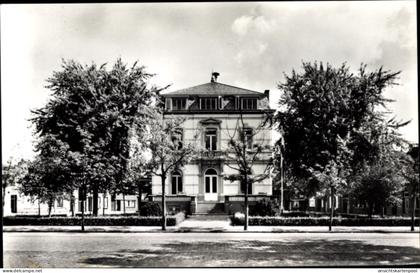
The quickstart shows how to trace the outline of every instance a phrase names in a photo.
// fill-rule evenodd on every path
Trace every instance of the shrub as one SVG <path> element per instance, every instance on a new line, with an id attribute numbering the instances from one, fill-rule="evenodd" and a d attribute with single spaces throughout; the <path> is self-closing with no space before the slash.
<path id="1" fill-rule="evenodd" d="M 256 202 L 256 204 L 250 208 L 249 214 L 251 215 L 260 216 L 272 216 L 276 215 L 277 211 L 276 207 L 277 207 L 276 203 L 274 201 L 265 199 L 263 199 L 261 200 Z"/>
<path id="2" fill-rule="evenodd" d="M 153 202 L 149 202 L 142 206 L 140 213 L 141 216 L 160 216 L 162 215 L 162 211 L 160 205 L 157 203 Z"/>
<path id="3" fill-rule="evenodd" d="M 329 217 L 265 217 L 258 216 L 254 217 L 249 217 L 249 225 L 281 226 L 325 226 L 329 225 Z M 337 217 L 339 218 L 333 218 L 333 225 L 336 226 L 411 226 L 411 218 L 407 217 L 383 218 L 343 218 Z M 230 218 L 233 225 L 244 225 L 244 217 L 236 217 L 234 216 Z M 417 217 L 415 220 L 415 225 L 419 225 L 419 220 Z"/>
<path id="4" fill-rule="evenodd" d="M 86 226 L 160 226 L 162 222 L 160 216 L 139 217 L 135 216 L 126 217 L 116 216 L 110 217 L 85 217 L 85 222 L 84 220 Z M 3 223 L 5 226 L 24 225 L 34 225 L 57 226 L 77 226 L 81 225 L 81 217 L 53 217 L 49 218 L 31 217 L 3 217 Z M 167 226 L 174 226 L 182 222 L 185 218 L 185 214 L 182 212 L 172 216 L 167 216 Z"/>

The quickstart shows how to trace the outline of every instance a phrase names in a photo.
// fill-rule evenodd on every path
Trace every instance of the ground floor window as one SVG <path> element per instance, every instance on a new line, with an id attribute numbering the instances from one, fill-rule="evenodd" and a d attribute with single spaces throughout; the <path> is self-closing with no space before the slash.
<path id="1" fill-rule="evenodd" d="M 172 194 L 177 194 L 182 192 L 183 191 L 182 176 L 180 172 L 178 171 L 176 171 L 172 173 L 172 181 L 171 185 L 172 191 L 171 189 Z"/>
<path id="2" fill-rule="evenodd" d="M 127 202 L 127 206 L 125 207 L 130 208 L 135 208 L 136 201 L 134 200 L 128 200 Z"/>
<path id="3" fill-rule="evenodd" d="M 61 197 L 60 196 L 57 200 L 57 207 L 62 208 L 63 206 L 63 198 Z"/>
<path id="4" fill-rule="evenodd" d="M 108 207 L 108 198 L 106 197 L 104 197 L 103 206 L 104 209 L 107 209 Z"/>
<path id="5" fill-rule="evenodd" d="M 93 205 L 93 198 L 92 197 L 88 197 L 88 210 L 90 211 L 94 210 L 92 209 Z"/>
<path id="6" fill-rule="evenodd" d="M 11 212 L 13 213 L 17 213 L 17 195 L 11 195 Z"/>
<path id="7" fill-rule="evenodd" d="M 246 185 L 245 183 L 241 183 L 241 191 L 244 195 L 246 190 Z M 252 184 L 248 184 L 248 194 L 252 194 Z"/>

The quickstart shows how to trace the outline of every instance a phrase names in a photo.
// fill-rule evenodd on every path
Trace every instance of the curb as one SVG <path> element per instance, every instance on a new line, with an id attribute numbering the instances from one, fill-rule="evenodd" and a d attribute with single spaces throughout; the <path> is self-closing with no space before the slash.
<path id="1" fill-rule="evenodd" d="M 352 230 L 346 231 L 342 230 L 334 231 L 315 231 L 293 230 L 286 230 L 256 231 L 250 230 L 246 231 L 242 230 L 235 231 L 235 230 L 181 230 L 153 230 L 142 231 L 130 230 L 87 230 L 83 231 L 79 230 L 64 230 L 60 229 L 54 230 L 45 230 L 33 229 L 31 230 L 3 230 L 4 233 L 28 233 L 26 232 L 35 233 L 308 233 L 312 233 L 319 234 L 324 233 L 328 234 L 333 233 L 347 234 L 358 233 L 380 233 L 385 234 L 398 233 L 419 234 L 419 231 L 408 231 L 398 230 L 394 231 L 376 230 Z"/>

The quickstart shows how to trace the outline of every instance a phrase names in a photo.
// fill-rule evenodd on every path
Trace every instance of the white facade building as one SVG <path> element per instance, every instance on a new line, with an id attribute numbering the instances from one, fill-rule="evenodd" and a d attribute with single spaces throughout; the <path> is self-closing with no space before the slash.
<path id="1" fill-rule="evenodd" d="M 206 150 L 200 156 L 178 170 L 174 170 L 166 182 L 166 192 L 169 211 L 172 205 L 177 206 L 177 202 L 191 202 L 192 211 L 204 212 L 214 208 L 213 204 L 219 204 L 219 208 L 227 212 L 226 206 L 222 203 L 233 201 L 241 201 L 243 191 L 239 182 L 232 182 L 222 179 L 224 175 L 235 174 L 239 172 L 229 166 L 235 167 L 235 161 L 226 159 L 222 153 L 228 149 L 228 143 L 232 136 L 239 139 L 239 128 L 241 115 L 244 122 L 243 131 L 251 136 L 248 144 L 257 143 L 262 144 L 265 148 L 259 156 L 259 160 L 254 163 L 252 171 L 254 175 L 263 174 L 272 155 L 271 140 L 271 128 L 259 128 L 265 119 L 267 114 L 273 112 L 269 108 L 269 91 L 267 90 L 263 93 L 236 87 L 216 82 L 218 73 L 214 73 L 211 82 L 161 95 L 165 98 L 165 108 L 164 119 L 170 119 L 181 115 L 185 120 L 180 129 L 182 144 L 193 143 Z M 250 185 L 251 201 L 259 196 L 272 196 L 272 183 L 270 174 L 264 181 Z M 152 176 L 152 200 L 159 201 L 162 193 L 161 180 L 159 176 Z M 182 205 L 177 208 L 182 210 Z M 193 137 L 198 134 L 198 138 Z"/>

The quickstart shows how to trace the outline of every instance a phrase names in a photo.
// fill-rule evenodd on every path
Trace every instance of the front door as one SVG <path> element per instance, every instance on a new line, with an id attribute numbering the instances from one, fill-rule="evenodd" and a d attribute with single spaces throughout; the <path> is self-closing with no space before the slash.
<path id="1" fill-rule="evenodd" d="M 204 197 L 206 201 L 217 201 L 218 199 L 218 178 L 217 173 L 215 170 L 211 169 L 206 172 L 204 179 Z"/>

